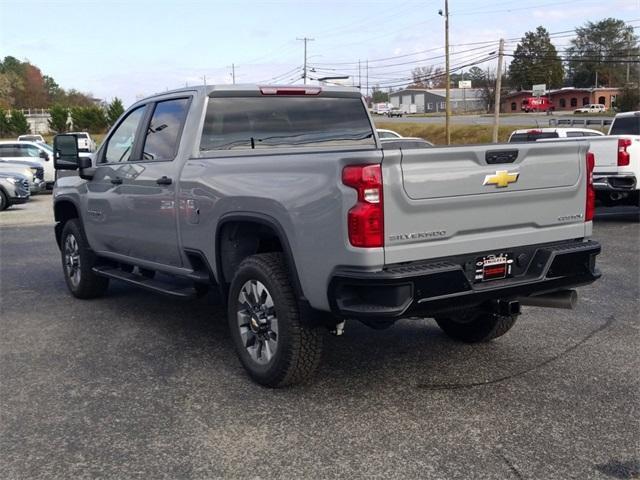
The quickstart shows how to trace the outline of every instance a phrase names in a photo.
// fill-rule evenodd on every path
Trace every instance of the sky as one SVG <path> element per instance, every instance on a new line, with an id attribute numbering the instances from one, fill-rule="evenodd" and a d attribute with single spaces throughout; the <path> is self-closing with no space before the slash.
<path id="1" fill-rule="evenodd" d="M 0 58 L 9 55 L 31 62 L 66 89 L 74 88 L 108 101 L 117 96 L 127 105 L 143 96 L 187 85 L 232 83 L 231 65 L 235 63 L 236 83 L 302 83 L 303 37 L 314 38 L 308 44 L 309 77 L 350 75 L 348 82 L 365 84 L 367 58 L 369 66 L 369 86 L 379 83 L 384 87 L 400 85 L 416 65 L 444 65 L 444 19 L 437 12 L 444 7 L 444 0 L 297 0 L 229 0 L 225 1 L 107 0 L 0 0 Z M 499 38 L 507 38 L 506 51 L 512 50 L 524 33 L 542 25 L 552 33 L 569 31 L 588 22 L 614 16 L 640 28 L 640 0 L 486 0 L 449 0 L 452 66 L 464 66 L 490 57 L 497 49 Z M 553 43 L 561 49 L 568 45 L 571 34 L 558 34 Z M 484 69 L 495 64 L 493 60 L 478 65 Z"/>

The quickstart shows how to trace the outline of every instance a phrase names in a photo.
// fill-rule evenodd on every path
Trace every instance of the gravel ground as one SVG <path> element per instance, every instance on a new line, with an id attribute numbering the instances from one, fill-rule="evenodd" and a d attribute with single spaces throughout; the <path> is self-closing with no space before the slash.
<path id="1" fill-rule="evenodd" d="M 542 479 L 628 479 L 640 476 L 639 360 L 639 226 L 637 209 L 599 212 L 594 234 L 604 247 L 598 262 L 604 274 L 599 282 L 581 289 L 577 311 L 528 308 L 510 333 L 489 344 L 470 346 L 449 341 L 431 320 L 402 321 L 390 329 L 376 332 L 352 321 L 341 339 L 328 336 L 322 366 L 312 384 L 283 390 L 268 390 L 250 382 L 233 353 L 224 313 L 213 296 L 186 303 L 113 283 L 106 297 L 88 302 L 74 299 L 66 291 L 51 225 L 50 196 L 43 196 L 24 206 L 0 213 L 0 479 L 87 479 L 327 478 Z"/>

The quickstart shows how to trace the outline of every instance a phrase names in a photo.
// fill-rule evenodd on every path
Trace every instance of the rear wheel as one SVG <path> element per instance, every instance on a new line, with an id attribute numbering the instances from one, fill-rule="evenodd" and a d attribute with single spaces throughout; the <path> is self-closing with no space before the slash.
<path id="1" fill-rule="evenodd" d="M 107 278 L 96 275 L 92 269 L 95 263 L 95 255 L 90 249 L 80 223 L 78 219 L 73 219 L 66 222 L 63 229 L 61 239 L 61 252 L 63 268 L 65 275 L 65 280 L 70 291 L 76 298 L 87 299 L 94 298 L 102 295 L 106 291 L 109 282 Z"/>
<path id="2" fill-rule="evenodd" d="M 241 263 L 233 279 L 229 293 L 228 310 L 228 319 L 232 338 L 241 361 L 248 373 L 257 382 L 268 387 L 281 387 L 304 382 L 312 376 L 319 364 L 323 340 L 323 333 L 320 327 L 306 324 L 300 314 L 296 297 L 290 282 L 287 268 L 282 253 L 266 253 L 249 257 Z"/>
<path id="3" fill-rule="evenodd" d="M 516 321 L 518 315 L 505 316 L 477 311 L 470 311 L 446 317 L 439 317 L 435 318 L 436 322 L 447 335 L 454 339 L 468 343 L 473 343 L 486 342 L 499 337 L 506 333 L 512 328 Z"/>

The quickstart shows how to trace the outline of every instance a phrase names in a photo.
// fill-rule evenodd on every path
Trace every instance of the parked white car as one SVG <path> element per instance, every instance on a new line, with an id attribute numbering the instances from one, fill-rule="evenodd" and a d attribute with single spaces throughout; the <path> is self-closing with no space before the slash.
<path id="1" fill-rule="evenodd" d="M 384 129 L 377 129 L 377 132 L 380 139 L 397 138 L 402 138 L 402 136 L 398 133 L 392 130 Z"/>
<path id="2" fill-rule="evenodd" d="M 44 174 L 44 179 L 47 189 L 51 189 L 55 181 L 55 170 L 53 164 L 53 151 L 51 147 L 44 143 L 29 141 L 0 141 L 0 161 L 5 162 L 26 161 L 38 163 L 43 168 Z"/>
<path id="3" fill-rule="evenodd" d="M 584 106 L 575 110 L 574 109 L 574 114 L 578 114 L 601 113 L 606 112 L 606 106 L 602 104 L 591 104 Z"/>
<path id="4" fill-rule="evenodd" d="M 596 130 L 584 128 L 561 128 L 549 127 L 547 128 L 519 129 L 512 132 L 508 141 L 509 143 L 526 142 L 531 142 L 544 139 L 563 138 L 576 138 L 602 136 L 605 134 Z"/>
<path id="5" fill-rule="evenodd" d="M 85 132 L 69 132 L 69 134 L 75 135 L 77 139 L 78 149 L 81 152 L 94 152 L 96 148 L 95 141 L 91 137 L 89 133 Z"/>
<path id="6" fill-rule="evenodd" d="M 398 133 L 392 130 L 384 129 L 376 129 L 376 130 L 381 141 L 388 142 L 394 140 L 412 141 L 415 148 L 418 146 L 424 146 L 429 147 L 433 146 L 433 143 L 419 137 L 404 137 Z M 404 145 L 409 145 L 409 143 L 405 141 Z"/>
<path id="7" fill-rule="evenodd" d="M 35 142 L 46 143 L 45 139 L 41 135 L 37 134 L 24 134 L 26 135 L 22 135 L 18 136 L 17 140 L 20 141 L 31 141 Z"/>

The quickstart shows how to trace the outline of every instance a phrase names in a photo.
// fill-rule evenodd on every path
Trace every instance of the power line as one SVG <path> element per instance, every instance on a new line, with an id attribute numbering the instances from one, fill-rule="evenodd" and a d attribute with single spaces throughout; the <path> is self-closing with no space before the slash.
<path id="1" fill-rule="evenodd" d="M 548 6 L 554 6 L 566 4 L 575 4 L 575 0 L 567 0 L 565 1 L 555 2 L 533 5 L 529 5 L 525 7 L 512 7 L 503 9 L 489 10 L 485 9 L 466 11 L 459 13 L 452 12 L 451 15 L 458 16 L 474 15 L 493 14 L 498 13 L 518 11 L 525 10 L 529 10 L 533 8 L 538 8 Z M 600 0 L 582 0 L 581 3 L 591 3 L 600 2 Z"/>
<path id="2" fill-rule="evenodd" d="M 368 66 L 372 70 L 376 70 L 390 67 L 415 64 L 436 59 L 444 58 L 446 54 L 439 55 L 405 62 L 395 63 L 380 65 Z M 356 67 L 344 67 L 335 69 L 328 67 L 322 67 L 322 65 L 341 65 L 341 63 L 313 63 L 314 67 L 319 66 L 328 70 L 339 70 L 343 71 L 352 70 L 357 70 L 357 66 L 358 62 L 355 62 Z M 451 55 L 461 55 L 465 53 L 474 52 L 489 48 L 486 46 L 480 46 L 482 47 L 477 47 L 452 53 Z"/>

